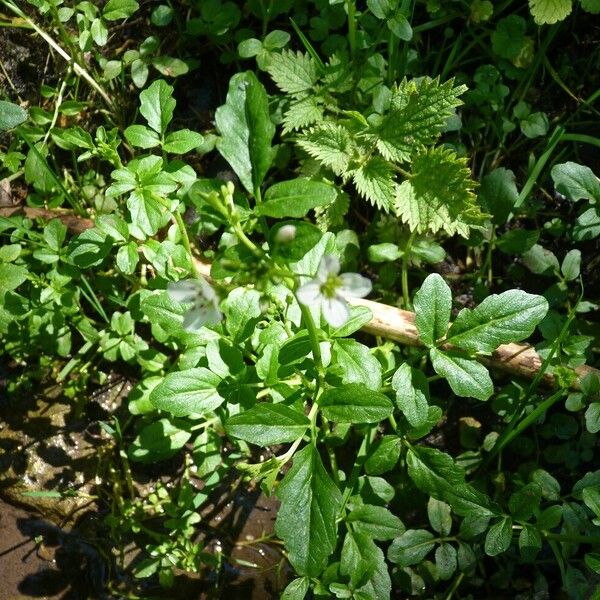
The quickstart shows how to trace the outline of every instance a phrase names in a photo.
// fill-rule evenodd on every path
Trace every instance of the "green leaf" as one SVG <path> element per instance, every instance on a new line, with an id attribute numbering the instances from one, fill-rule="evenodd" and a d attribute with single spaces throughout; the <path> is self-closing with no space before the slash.
<path id="1" fill-rule="evenodd" d="M 518 539 L 520 553 L 524 560 L 529 562 L 533 561 L 542 547 L 542 538 L 540 532 L 534 527 L 525 524 L 519 535 L 519 541 Z"/>
<path id="2" fill-rule="evenodd" d="M 495 225 L 503 225 L 507 220 L 518 199 L 519 194 L 516 186 L 514 173 L 510 170 L 503 168 L 498 168 L 483 177 L 478 194 L 478 198 L 484 210 L 492 215 L 492 220 Z"/>
<path id="3" fill-rule="evenodd" d="M 310 422 L 305 415 L 283 404 L 260 403 L 248 410 L 233 416 L 228 419 L 225 425 L 226 432 L 232 436 L 260 446 L 267 446 L 292 442 L 302 436 L 310 425 Z"/>
<path id="4" fill-rule="evenodd" d="M 435 551 L 435 563 L 438 571 L 438 575 L 441 580 L 446 580 L 450 579 L 456 570 L 457 566 L 457 552 L 454 546 L 447 543 L 441 543 Z"/>
<path id="5" fill-rule="evenodd" d="M 523 134 L 527 137 L 531 139 L 538 137 L 544 136 L 547 134 L 549 127 L 549 123 L 547 115 L 542 112 L 537 112 L 529 114 L 525 119 L 520 121 L 520 127 Z"/>
<path id="6" fill-rule="evenodd" d="M 275 528 L 276 533 L 284 542 L 289 553 L 288 559 L 298 574 L 316 578 L 326 565 L 329 557 L 335 549 L 337 541 L 337 526 L 336 521 L 341 505 L 341 493 L 325 470 L 318 452 L 313 444 L 309 444 L 294 455 L 293 464 L 278 488 L 277 495 L 281 502 L 277 517 Z"/>
<path id="7" fill-rule="evenodd" d="M 324 109 L 318 102 L 318 97 L 308 96 L 291 102 L 283 117 L 283 134 L 287 133 L 307 127 L 319 121 L 323 120 Z"/>
<path id="8" fill-rule="evenodd" d="M 437 374 L 446 378 L 453 392 L 459 396 L 466 397 L 472 397 L 484 401 L 488 399 L 493 393 L 493 384 L 486 368 L 474 360 L 468 359 L 450 351 L 443 352 L 436 349 L 431 349 L 430 354 L 432 365 Z"/>
<path id="9" fill-rule="evenodd" d="M 26 110 L 15 104 L 7 101 L 0 100 L 0 131 L 4 131 L 12 129 L 16 127 L 27 120 L 28 114 Z"/>
<path id="10" fill-rule="evenodd" d="M 414 152 L 432 144 L 446 125 L 448 118 L 454 114 L 454 109 L 462 103 L 458 98 L 466 89 L 465 85 L 454 87 L 454 81 L 450 80 L 440 85 L 439 79 L 424 77 L 418 80 L 403 81 L 392 89 L 392 95 L 390 103 L 390 110 L 377 130 L 377 148 L 385 159 L 398 162 L 409 162 Z"/>
<path id="11" fill-rule="evenodd" d="M 420 340 L 428 347 L 434 346 L 437 341 L 445 336 L 447 331 L 451 313 L 452 301 L 451 290 L 439 274 L 434 273 L 427 276 L 420 289 L 414 296 L 415 324 L 420 334 Z"/>
<path id="12" fill-rule="evenodd" d="M 420 563 L 425 557 L 435 546 L 434 538 L 433 534 L 428 531 L 420 529 L 414 530 L 407 530 L 393 541 L 388 550 L 388 559 L 392 562 L 398 564 L 401 568 Z"/>
<path id="13" fill-rule="evenodd" d="M 587 12 L 594 14 L 600 14 L 600 0 L 581 0 L 581 7 Z"/>
<path id="14" fill-rule="evenodd" d="M 155 293 L 144 298 L 141 304 L 141 310 L 151 323 L 159 326 L 164 330 L 168 332 L 175 332 L 180 330 L 183 322 L 183 317 L 185 310 L 183 305 L 171 299 L 169 295 L 164 291 L 160 293 Z"/>
<path id="15" fill-rule="evenodd" d="M 496 244 L 497 248 L 507 255 L 521 255 L 529 251 L 538 240 L 541 233 L 537 230 L 514 229 L 508 231 L 498 238 Z"/>
<path id="16" fill-rule="evenodd" d="M 169 134 L 166 138 L 163 146 L 163 150 L 170 153 L 179 154 L 184 154 L 189 152 L 200 146 L 204 140 L 202 135 L 188 129 L 182 129 Z"/>
<path id="17" fill-rule="evenodd" d="M 394 205 L 397 186 L 394 178 L 395 174 L 390 163 L 378 156 L 373 156 L 358 169 L 353 173 L 352 179 L 360 195 L 376 207 L 386 212 L 390 212 Z"/>
<path id="18" fill-rule="evenodd" d="M 346 521 L 353 523 L 353 527 L 358 531 L 365 533 L 374 539 L 384 541 L 393 539 L 397 537 L 405 531 L 405 527 L 401 520 L 390 512 L 387 508 L 380 506 L 365 504 L 351 511 L 346 518 Z"/>
<path id="19" fill-rule="evenodd" d="M 536 24 L 540 25 L 551 24 L 564 20 L 571 12 L 572 8 L 572 0 L 529 0 L 529 8 Z"/>
<path id="20" fill-rule="evenodd" d="M 150 400 L 156 408 L 167 411 L 176 416 L 184 417 L 193 414 L 203 414 L 213 411 L 224 402 L 224 398 L 218 393 L 217 388 L 221 381 L 219 377 L 204 367 L 199 367 L 184 371 L 170 373 L 164 379 L 150 394 Z"/>
<path id="21" fill-rule="evenodd" d="M 158 134 L 151 129 L 143 125 L 132 125 L 125 130 L 124 133 L 127 140 L 134 146 L 146 149 L 152 148 L 157 146 L 161 143 Z"/>
<path id="22" fill-rule="evenodd" d="M 587 408 L 585 414 L 585 418 L 586 428 L 588 432 L 594 434 L 600 432 L 600 402 L 592 402 Z"/>
<path id="23" fill-rule="evenodd" d="M 344 175 L 348 169 L 350 161 L 356 152 L 356 145 L 353 141 L 347 129 L 335 123 L 325 122 L 304 132 L 298 139 L 299 146 L 323 165 L 329 168 L 337 175 Z"/>
<path id="24" fill-rule="evenodd" d="M 349 578 L 351 587 L 357 589 L 354 598 L 366 598 L 374 600 L 389 600 L 391 591 L 391 583 L 383 552 L 378 548 L 370 537 L 360 532 L 349 530 L 346 535 L 341 552 L 340 573 L 344 576 Z"/>
<path id="25" fill-rule="evenodd" d="M 372 390 L 361 384 L 350 384 L 326 390 L 319 399 L 319 405 L 325 417 L 333 421 L 341 423 L 376 423 L 389 417 L 393 411 L 393 404 L 385 395 Z"/>
<path id="26" fill-rule="evenodd" d="M 569 251 L 565 256 L 562 263 L 561 268 L 562 273 L 566 280 L 571 281 L 576 279 L 580 275 L 581 259 L 581 251 L 576 249 Z"/>
<path id="27" fill-rule="evenodd" d="M 27 280 L 28 270 L 25 266 L 15 265 L 8 263 L 2 263 L 0 266 L 0 295 L 7 291 L 16 289 L 24 282 Z"/>
<path id="28" fill-rule="evenodd" d="M 273 154 L 271 143 L 276 128 L 270 119 L 267 95 L 265 89 L 252 72 L 235 74 L 230 80 L 226 103 L 217 109 L 215 116 L 216 124 L 221 136 L 217 142 L 218 150 L 231 166 L 248 192 L 253 194 L 257 192 L 272 162 Z"/>
<path id="29" fill-rule="evenodd" d="M 551 171 L 551 175 L 557 191 L 565 196 L 570 200 L 574 202 L 583 199 L 590 199 L 600 203 L 600 182 L 593 172 L 590 168 L 573 162 L 567 162 L 553 166 Z"/>
<path id="30" fill-rule="evenodd" d="M 332 186 L 324 183 L 303 178 L 298 178 L 293 180 L 276 183 L 265 192 L 263 204 L 257 205 L 255 210 L 256 214 L 279 218 L 288 217 L 299 218 L 303 217 L 312 209 L 319 206 L 326 206 L 335 200 L 337 196 L 337 190 Z"/>
<path id="31" fill-rule="evenodd" d="M 486 535 L 485 542 L 485 553 L 489 556 L 496 556 L 506 551 L 510 546 L 512 539 L 512 519 L 508 517 L 504 517 L 489 528 Z"/>
<path id="32" fill-rule="evenodd" d="M 559 271 L 559 262 L 555 255 L 550 251 L 535 243 L 525 254 L 524 252 L 522 259 L 525 266 L 532 272 L 536 274 L 547 274 Z"/>
<path id="33" fill-rule="evenodd" d="M 512 60 L 516 58 L 522 50 L 525 40 L 525 36 L 527 25 L 525 19 L 516 14 L 512 14 L 507 17 L 500 19 L 497 24 L 496 28 L 491 37 L 493 51 L 502 58 Z"/>
<path id="34" fill-rule="evenodd" d="M 147 121 L 149 126 L 161 136 L 165 134 L 167 127 L 172 119 L 176 102 L 173 96 L 173 87 L 169 85 L 163 80 L 157 80 L 140 93 L 140 113 L 144 116 Z"/>
<path id="35" fill-rule="evenodd" d="M 542 491 L 540 486 L 535 483 L 529 483 L 511 495 L 508 503 L 509 509 L 513 517 L 517 520 L 525 521 L 531 518 L 534 513 L 539 507 L 542 496 Z"/>
<path id="36" fill-rule="evenodd" d="M 143 428 L 134 440 L 128 450 L 129 458 L 135 461 L 142 462 L 150 462 L 167 459 L 171 457 L 181 448 L 185 445 L 191 436 L 191 432 L 181 429 L 172 423 L 169 419 L 163 418 Z"/>
<path id="37" fill-rule="evenodd" d="M 109 0 L 102 10 L 102 14 L 103 18 L 109 21 L 124 19 L 130 17 L 139 7 L 137 0 Z"/>
<path id="38" fill-rule="evenodd" d="M 475 183 L 471 180 L 467 159 L 458 157 L 453 151 L 440 147 L 426 149 L 413 159 L 411 177 L 398 186 L 395 207 L 396 214 L 414 231 L 421 233 L 428 231 L 435 233 L 441 229 L 450 235 L 458 234 L 468 238 L 471 228 L 482 229 L 486 216 L 477 205 L 474 191 Z"/>
<path id="39" fill-rule="evenodd" d="M 396 244 L 387 242 L 389 243 L 383 243 L 370 245 L 368 249 L 368 257 L 369 261 L 374 263 L 389 262 L 396 262 L 402 255 L 402 253 Z"/>
<path id="40" fill-rule="evenodd" d="M 399 460 L 402 446 L 400 438 L 395 435 L 386 435 L 378 440 L 369 454 L 365 462 L 365 471 L 370 475 L 379 475 L 391 471 Z"/>
<path id="41" fill-rule="evenodd" d="M 284 92 L 293 95 L 301 95 L 313 93 L 315 84 L 317 80 L 317 72 L 314 60 L 307 55 L 299 52 L 295 53 L 289 50 L 284 50 L 280 53 L 272 53 L 266 69 L 273 79 L 276 85 Z"/>
<path id="42" fill-rule="evenodd" d="M 332 349 L 332 357 L 334 364 L 342 370 L 342 382 L 348 384 L 355 383 L 359 383 L 364 385 L 368 388 L 375 391 L 379 390 L 382 384 L 382 371 L 380 363 L 373 355 L 368 347 L 352 339 L 339 339 L 333 342 Z"/>
<path id="43" fill-rule="evenodd" d="M 235 342 L 240 342 L 248 338 L 253 333 L 257 322 L 262 315 L 261 304 L 260 306 L 261 294 L 256 289 L 236 288 L 230 292 L 226 299 L 223 303 L 222 308 L 226 316 L 226 325 L 228 331 Z"/>
<path id="44" fill-rule="evenodd" d="M 452 527 L 451 508 L 447 503 L 431 497 L 428 502 L 427 510 L 429 521 L 433 529 L 442 536 L 449 536 Z"/>
<path id="45" fill-rule="evenodd" d="M 279 600 L 304 600 L 309 588 L 310 580 L 306 577 L 295 579 L 288 584 L 282 594 Z"/>
<path id="46" fill-rule="evenodd" d="M 471 352 L 480 352 L 491 353 L 502 344 L 521 341 L 531 335 L 537 325 L 544 317 L 548 310 L 548 301 L 542 296 L 529 294 L 521 290 L 514 289 L 498 294 L 489 295 L 476 309 L 462 309 L 455 320 L 447 334 L 447 340 L 450 344 Z"/>
<path id="47" fill-rule="evenodd" d="M 392 379 L 392 387 L 396 392 L 396 404 L 405 416 L 411 426 L 416 428 L 424 426 L 428 420 L 429 409 L 428 400 L 428 385 L 427 380 L 422 372 L 411 367 L 408 363 L 404 363 L 399 368 L 394 375 Z"/>

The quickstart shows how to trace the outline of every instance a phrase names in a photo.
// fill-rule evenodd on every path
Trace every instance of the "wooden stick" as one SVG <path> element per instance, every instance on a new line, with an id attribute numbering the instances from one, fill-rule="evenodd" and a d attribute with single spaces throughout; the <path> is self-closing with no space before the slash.
<path id="1" fill-rule="evenodd" d="M 350 304 L 369 308 L 373 315 L 372 319 L 362 330 L 373 335 L 396 341 L 404 345 L 421 346 L 417 329 L 414 323 L 416 314 L 395 307 L 364 299 L 351 299 Z M 527 344 L 510 343 L 501 346 L 489 356 L 477 356 L 477 360 L 491 369 L 502 371 L 514 376 L 533 379 L 540 370 L 543 361 L 533 347 Z M 30 218 L 61 219 L 73 233 L 79 233 L 94 226 L 93 220 L 80 218 L 68 212 L 25 207 L 0 208 L 0 215 L 7 216 L 21 212 Z M 577 376 L 572 385 L 573 389 L 578 390 L 582 379 L 591 373 L 600 379 L 600 370 L 587 365 L 583 365 L 573 369 Z M 210 279 L 210 264 L 194 259 L 197 272 Z M 556 379 L 551 373 L 545 373 L 542 381 L 549 386 L 556 386 Z"/>

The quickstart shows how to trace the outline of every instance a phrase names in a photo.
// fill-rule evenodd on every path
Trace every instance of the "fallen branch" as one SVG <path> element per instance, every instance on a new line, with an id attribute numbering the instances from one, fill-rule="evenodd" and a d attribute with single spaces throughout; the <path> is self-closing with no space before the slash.
<path id="1" fill-rule="evenodd" d="M 373 315 L 372 320 L 362 328 L 365 332 L 411 346 L 421 346 L 415 323 L 415 314 L 395 307 L 363 299 L 351 299 L 350 304 L 364 306 L 370 309 Z M 514 376 L 532 379 L 539 373 L 543 361 L 534 348 L 527 344 L 512 343 L 499 346 L 490 356 L 477 356 L 478 361 L 492 369 L 502 371 Z M 0 208 L 0 215 L 5 216 L 20 213 L 32 218 L 38 217 L 43 219 L 60 218 L 73 233 L 78 233 L 93 226 L 93 220 L 78 218 L 71 213 L 26 207 L 17 207 L 13 208 Z M 572 389 L 580 389 L 581 380 L 591 373 L 600 379 L 600 370 L 585 364 L 573 369 L 577 376 L 572 385 Z M 197 272 L 210 279 L 210 264 L 194 259 Z M 556 386 L 556 378 L 550 373 L 544 373 L 542 381 L 549 386 Z"/>

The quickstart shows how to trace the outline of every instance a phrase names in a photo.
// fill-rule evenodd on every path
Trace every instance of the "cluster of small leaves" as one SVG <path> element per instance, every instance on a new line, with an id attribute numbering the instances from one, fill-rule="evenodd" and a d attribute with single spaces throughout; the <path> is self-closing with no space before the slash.
<path id="1" fill-rule="evenodd" d="M 310 54 L 284 50 L 279 53 L 272 53 L 265 67 L 278 87 L 287 96 L 287 104 L 283 118 L 284 131 L 301 131 L 296 137 L 297 144 L 309 155 L 344 182 L 351 181 L 359 194 L 379 209 L 396 214 L 414 231 L 421 232 L 443 230 L 452 235 L 457 233 L 466 237 L 472 228 L 480 228 L 485 218 L 475 201 L 474 186 L 465 159 L 458 158 L 454 152 L 434 145 L 461 102 L 458 98 L 467 88 L 427 77 L 411 80 L 405 79 L 389 88 L 381 83 L 372 94 L 373 102 L 366 112 L 358 112 L 355 106 L 344 105 L 345 94 L 356 86 L 347 61 L 335 55 L 325 64 Z M 410 165 L 411 171 L 407 173 L 401 166 Z M 398 183 L 398 174 L 402 175 L 403 183 Z"/>

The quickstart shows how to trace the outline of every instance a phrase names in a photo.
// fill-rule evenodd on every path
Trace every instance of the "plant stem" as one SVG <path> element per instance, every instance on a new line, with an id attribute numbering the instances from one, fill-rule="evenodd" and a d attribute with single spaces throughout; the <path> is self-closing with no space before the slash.
<path id="1" fill-rule="evenodd" d="M 415 232 L 411 232 L 405 247 L 403 257 L 402 255 L 401 280 L 403 299 L 403 306 L 405 310 L 410 310 L 410 291 L 408 285 L 408 268 L 410 257 L 410 252 L 415 235 Z"/>
<path id="2" fill-rule="evenodd" d="M 178 227 L 181 236 L 184 247 L 189 256 L 192 270 L 192 272 L 195 278 L 200 278 L 200 274 L 199 274 L 195 263 L 190 241 L 186 226 L 180 213 L 176 210 L 174 213 L 174 218 Z"/>
<path id="3" fill-rule="evenodd" d="M 346 4 L 347 8 L 348 34 L 348 38 L 350 49 L 352 59 L 354 59 L 356 50 L 356 6 L 354 0 L 347 0 Z"/>

